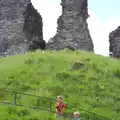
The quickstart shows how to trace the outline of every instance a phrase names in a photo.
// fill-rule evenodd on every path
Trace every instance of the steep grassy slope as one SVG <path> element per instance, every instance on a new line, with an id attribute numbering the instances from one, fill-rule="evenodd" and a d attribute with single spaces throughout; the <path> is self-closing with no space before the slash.
<path id="1" fill-rule="evenodd" d="M 31 53 L 27 53 L 24 55 L 18 55 L 1 59 L 0 66 L 0 87 L 6 90 L 10 89 L 15 91 L 33 94 L 34 95 L 38 95 L 46 97 L 56 98 L 57 95 L 62 94 L 66 102 L 75 106 L 79 107 L 106 117 L 110 117 L 114 120 L 119 120 L 120 116 L 120 61 L 105 57 L 86 52 L 81 52 L 79 51 L 73 52 L 66 50 L 58 52 L 48 51 L 43 53 L 39 52 Z M 16 116 L 12 116 L 11 112 L 10 113 L 7 111 L 14 111 L 15 108 L 8 107 L 4 105 L 0 106 L 0 117 L 2 116 L 6 117 L 7 116 L 11 117 L 12 120 L 17 120 L 18 115 L 14 112 L 12 112 Z M 26 109 L 22 111 L 28 111 L 32 113 L 27 114 L 25 120 L 40 120 L 41 117 L 46 117 L 46 115 L 36 111 Z M 0 99 L 11 99 L 9 95 L 1 91 L 0 94 Z M 27 103 L 32 103 L 29 98 L 25 97 L 24 100 Z M 19 118 L 24 119 L 19 114 Z M 7 120 L 5 117 L 1 120 Z M 31 117 L 36 116 L 33 118 Z"/>

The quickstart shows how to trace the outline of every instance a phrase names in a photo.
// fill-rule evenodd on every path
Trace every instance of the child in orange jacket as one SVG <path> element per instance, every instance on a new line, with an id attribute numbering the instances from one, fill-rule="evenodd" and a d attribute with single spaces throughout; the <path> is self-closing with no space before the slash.
<path id="1" fill-rule="evenodd" d="M 63 102 L 63 100 L 62 96 L 57 96 L 57 100 L 58 99 L 56 103 L 56 112 L 57 118 L 62 118 L 64 113 L 64 109 L 68 108 L 67 107 L 67 104 Z"/>

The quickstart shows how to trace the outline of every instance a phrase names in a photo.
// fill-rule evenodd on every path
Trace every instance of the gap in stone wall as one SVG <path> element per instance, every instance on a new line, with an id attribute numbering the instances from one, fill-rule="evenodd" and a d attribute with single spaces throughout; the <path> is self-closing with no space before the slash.
<path id="1" fill-rule="evenodd" d="M 40 1 L 36 0 L 31 0 L 32 3 L 35 8 L 35 10 L 36 8 L 41 15 L 43 20 L 43 36 L 45 41 L 48 42 L 50 38 L 51 38 L 56 34 L 57 30 L 57 20 L 62 13 L 62 8 L 60 4 L 61 2 L 61 0 L 38 0 Z"/>

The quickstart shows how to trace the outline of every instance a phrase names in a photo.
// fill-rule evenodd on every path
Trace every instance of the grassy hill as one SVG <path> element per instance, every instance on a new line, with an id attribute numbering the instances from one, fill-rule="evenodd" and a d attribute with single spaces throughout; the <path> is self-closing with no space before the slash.
<path id="1" fill-rule="evenodd" d="M 28 93 L 41 96 L 48 97 L 56 99 L 56 96 L 60 94 L 64 96 L 64 100 L 68 103 L 91 112 L 93 112 L 103 116 L 111 118 L 114 120 L 119 120 L 120 116 L 120 61 L 111 58 L 105 57 L 99 55 L 95 55 L 92 53 L 82 51 L 77 51 L 73 52 L 68 50 L 67 50 L 57 52 L 53 51 L 46 51 L 43 53 L 40 52 L 28 53 L 21 55 L 12 56 L 0 59 L 0 88 L 7 90 L 11 90 L 19 92 Z M 50 116 L 47 112 L 38 111 L 34 111 L 30 109 L 16 107 L 12 107 L 5 105 L 0 104 L 0 117 L 4 120 L 11 120 L 9 119 L 16 120 L 41 120 L 41 118 L 45 120 L 53 120 L 54 116 Z M 0 91 L 0 100 L 12 100 L 9 94 Z M 31 104 L 34 103 L 27 97 L 22 97 L 19 99 L 24 99 L 24 102 Z"/>

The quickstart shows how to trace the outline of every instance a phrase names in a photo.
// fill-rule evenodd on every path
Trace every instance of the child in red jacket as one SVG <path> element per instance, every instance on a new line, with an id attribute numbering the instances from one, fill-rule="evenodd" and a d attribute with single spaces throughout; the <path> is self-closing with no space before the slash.
<path id="1" fill-rule="evenodd" d="M 56 112 L 57 118 L 63 118 L 64 110 L 65 109 L 67 108 L 67 104 L 64 103 L 63 100 L 62 96 L 57 96 L 57 100 L 58 99 L 56 103 Z"/>

